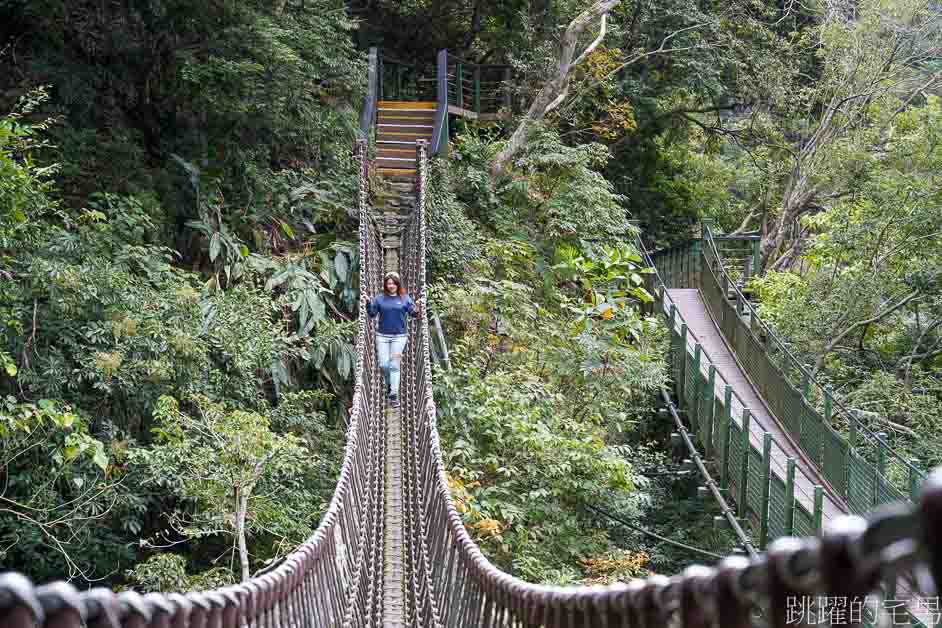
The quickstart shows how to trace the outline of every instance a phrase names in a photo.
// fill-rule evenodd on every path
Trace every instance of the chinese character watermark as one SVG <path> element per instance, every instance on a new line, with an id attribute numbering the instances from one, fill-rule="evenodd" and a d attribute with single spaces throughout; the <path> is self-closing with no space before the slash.
<path id="1" fill-rule="evenodd" d="M 872 623 L 882 614 L 891 626 L 910 626 L 912 621 L 911 613 L 922 614 L 931 626 L 942 622 L 942 608 L 937 597 L 920 598 L 916 600 L 884 599 L 871 597 L 809 596 L 790 596 L 786 599 L 785 618 L 787 625 L 806 626 L 822 625 L 827 626 L 856 625 L 865 622 Z"/>

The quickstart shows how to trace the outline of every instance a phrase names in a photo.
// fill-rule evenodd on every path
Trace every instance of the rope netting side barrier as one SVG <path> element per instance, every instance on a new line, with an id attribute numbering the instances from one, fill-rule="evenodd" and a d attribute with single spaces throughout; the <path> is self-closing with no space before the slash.
<path id="1" fill-rule="evenodd" d="M 418 319 L 409 323 L 410 336 L 403 358 L 401 421 L 403 624 L 411 628 L 468 627 L 571 628 L 588 626 L 647 628 L 667 626 L 741 628 L 749 626 L 859 625 L 866 619 L 853 617 L 854 602 L 871 598 L 885 580 L 902 571 L 912 572 L 923 596 L 936 596 L 942 577 L 942 468 L 926 479 L 915 505 L 903 502 L 885 505 L 866 519 L 855 514 L 835 518 L 826 525 L 820 537 L 784 537 L 772 542 L 766 553 L 754 557 L 730 556 L 713 566 L 695 565 L 672 577 L 658 575 L 612 586 L 556 587 L 526 583 L 491 564 L 470 537 L 452 501 L 436 423 L 427 308 L 423 307 Z M 374 337 L 365 315 L 365 296 L 381 289 L 382 248 L 367 207 L 365 141 L 356 145 L 361 167 L 359 208 L 361 289 L 355 388 L 343 465 L 335 494 L 317 532 L 275 568 L 242 584 L 205 592 L 141 594 L 97 589 L 81 592 L 63 581 L 37 587 L 21 574 L 0 573 L 0 627 L 107 628 L 384 627 L 384 475 L 386 438 L 382 388 L 375 362 Z M 417 143 L 416 210 L 403 233 L 401 270 L 406 287 L 423 302 L 426 296 L 426 231 L 424 207 L 428 148 L 426 142 Z M 808 599 L 819 604 L 812 619 Z M 824 614 L 842 606 L 844 615 Z"/>
<path id="2" fill-rule="evenodd" d="M 384 427 L 382 387 L 375 364 L 374 334 L 366 316 L 365 297 L 380 290 L 383 262 L 381 243 L 368 211 L 366 141 L 360 141 L 356 148 L 360 168 L 359 213 L 359 259 L 361 295 L 356 342 L 357 356 L 354 391 L 343 461 L 335 493 L 315 534 L 271 570 L 240 584 L 206 592 L 141 594 L 131 591 L 116 593 L 102 587 L 80 592 L 66 581 L 37 586 L 22 574 L 10 572 L 0 574 L 0 627 L 101 628 L 135 627 L 176 628 L 234 628 L 242 626 L 279 627 L 378 626 L 382 612 Z"/>
<path id="3" fill-rule="evenodd" d="M 489 562 L 469 535 L 452 501 L 436 422 L 427 309 L 410 327 L 410 342 L 404 355 L 403 434 L 405 457 L 403 505 L 406 530 L 406 624 L 417 627 L 548 627 L 627 626 L 650 628 L 672 625 L 693 627 L 718 626 L 729 628 L 751 626 L 761 614 L 763 626 L 796 625 L 789 613 L 802 598 L 863 599 L 878 590 L 881 579 L 901 569 L 917 573 L 924 591 L 935 591 L 926 562 L 938 565 L 931 540 L 942 533 L 937 517 L 942 509 L 942 473 L 925 487 L 921 511 L 904 504 L 889 506 L 868 520 L 851 514 L 831 520 L 820 538 L 781 537 L 769 546 L 767 553 L 755 557 L 731 556 L 712 567 L 696 565 L 673 577 L 658 576 L 610 586 L 558 587 L 530 584 L 504 572 Z M 403 278 L 415 295 L 426 298 L 426 233 L 424 203 L 427 149 L 420 141 L 418 148 L 417 209 L 403 233 Z"/>

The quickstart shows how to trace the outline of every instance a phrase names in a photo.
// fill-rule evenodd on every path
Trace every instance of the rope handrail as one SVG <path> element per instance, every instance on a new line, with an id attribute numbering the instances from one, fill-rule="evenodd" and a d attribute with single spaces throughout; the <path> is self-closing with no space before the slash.
<path id="1" fill-rule="evenodd" d="M 703 239 L 710 243 L 716 265 L 721 275 L 720 279 L 725 280 L 727 287 L 732 289 L 738 302 L 742 303 L 744 308 L 748 309 L 751 323 L 757 325 L 767 337 L 778 346 L 790 362 L 790 366 L 801 374 L 803 381 L 819 389 L 824 398 L 843 414 L 849 426 L 886 449 L 888 453 L 902 464 L 904 468 L 915 473 L 918 479 L 924 480 L 925 473 L 908 460 L 900 456 L 884 438 L 872 431 L 848 410 L 840 400 L 833 396 L 826 386 L 821 385 L 806 367 L 796 358 L 787 345 L 759 315 L 755 307 L 741 291 L 737 283 L 731 279 L 724 266 L 722 257 L 716 249 L 711 227 L 708 223 L 703 226 Z M 832 425 L 825 422 L 826 428 L 839 435 Z M 788 376 L 783 370 L 783 374 L 787 382 Z"/>
<path id="2" fill-rule="evenodd" d="M 425 628 L 451 627 L 556 628 L 635 626 L 653 628 L 662 626 L 748 628 L 756 612 L 763 613 L 765 624 L 781 628 L 795 623 L 785 615 L 793 598 L 819 596 L 863 598 L 877 589 L 883 577 L 901 570 L 914 571 L 923 590 L 933 594 L 942 580 L 942 468 L 934 472 L 924 484 L 918 506 L 902 502 L 882 507 L 867 519 L 853 514 L 833 520 L 820 538 L 780 538 L 757 557 L 728 556 L 713 567 L 694 565 L 671 577 L 660 575 L 606 586 L 561 587 L 528 583 L 495 567 L 471 538 L 452 499 L 438 432 L 432 386 L 428 308 L 408 324 L 410 333 L 402 363 L 401 450 L 402 555 L 387 555 L 384 532 L 390 501 L 384 490 L 387 439 L 382 390 L 373 342 L 376 332 L 366 318 L 365 296 L 381 289 L 382 250 L 366 208 L 366 141 L 356 143 L 360 169 L 359 193 L 361 277 L 354 398 L 340 478 L 326 515 L 314 535 L 271 571 L 238 585 L 193 594 L 114 592 L 102 589 L 79 592 L 64 581 L 38 586 L 14 572 L 0 574 L 0 624 L 6 628 L 202 628 L 375 627 L 391 625 Z M 416 210 L 402 233 L 402 283 L 424 302 L 426 295 L 425 189 L 428 172 L 427 143 L 417 144 Z M 402 623 L 388 622 L 383 574 L 388 561 L 402 559 Z"/>

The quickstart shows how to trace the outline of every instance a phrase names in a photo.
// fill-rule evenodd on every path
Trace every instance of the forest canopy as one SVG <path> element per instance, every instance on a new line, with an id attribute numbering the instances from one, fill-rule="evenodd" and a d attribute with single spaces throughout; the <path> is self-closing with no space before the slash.
<path id="1" fill-rule="evenodd" d="M 57 579 L 150 591 L 209 587 L 246 578 L 284 555 L 315 530 L 336 483 L 352 395 L 359 291 L 354 144 L 367 88 L 368 48 L 432 71 L 439 48 L 475 63 L 509 65 L 511 107 L 500 121 L 453 120 L 448 151 L 431 162 L 428 199 L 430 307 L 442 324 L 453 368 L 435 372 L 435 394 L 452 494 L 469 530 L 495 564 L 528 580 L 555 584 L 609 582 L 654 572 L 673 573 L 702 556 L 658 542 L 583 506 L 595 505 L 633 524 L 724 555 L 735 546 L 729 534 L 712 532 L 710 506 L 693 498 L 695 483 L 672 472 L 668 428 L 654 411 L 657 394 L 670 383 L 665 325 L 647 312 L 638 234 L 651 250 L 696 238 L 705 218 L 725 233 L 760 237 L 759 264 L 750 283 L 764 320 L 859 419 L 924 468 L 942 461 L 942 8 L 920 0 L 725 3 L 629 0 L 306 0 L 118 3 L 54 0 L 0 2 L 0 215 L 0 563 L 42 581 Z"/>

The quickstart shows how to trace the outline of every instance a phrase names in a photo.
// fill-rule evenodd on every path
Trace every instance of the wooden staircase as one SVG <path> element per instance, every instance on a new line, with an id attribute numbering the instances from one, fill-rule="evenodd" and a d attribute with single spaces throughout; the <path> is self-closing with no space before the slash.
<path id="1" fill-rule="evenodd" d="M 437 104 L 433 101 L 379 101 L 377 105 L 376 132 L 376 170 L 384 179 L 386 191 L 380 195 L 378 221 L 383 238 L 386 270 L 398 270 L 402 228 L 415 208 L 416 152 L 416 141 L 422 139 L 431 142 Z"/>
<path id="2" fill-rule="evenodd" d="M 385 176 L 415 177 L 416 172 L 416 141 L 420 139 L 431 141 L 434 126 L 437 103 L 433 101 L 379 101 L 377 109 L 376 138 L 377 157 L 376 164 L 379 173 Z"/>

